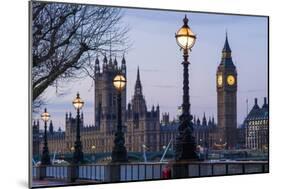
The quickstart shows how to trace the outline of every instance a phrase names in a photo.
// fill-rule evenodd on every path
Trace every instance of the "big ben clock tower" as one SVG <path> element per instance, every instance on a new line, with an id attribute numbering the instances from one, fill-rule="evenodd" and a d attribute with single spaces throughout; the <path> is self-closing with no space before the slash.
<path id="1" fill-rule="evenodd" d="M 217 109 L 218 129 L 217 134 L 215 138 L 215 145 L 223 147 L 228 149 L 232 149 L 235 147 L 237 136 L 236 132 L 237 124 L 237 74 L 235 65 L 233 63 L 232 59 L 230 46 L 229 46 L 227 34 L 226 33 L 226 38 L 224 46 L 222 52 L 222 57 L 221 62 L 218 66 L 216 75 L 217 97 Z"/>

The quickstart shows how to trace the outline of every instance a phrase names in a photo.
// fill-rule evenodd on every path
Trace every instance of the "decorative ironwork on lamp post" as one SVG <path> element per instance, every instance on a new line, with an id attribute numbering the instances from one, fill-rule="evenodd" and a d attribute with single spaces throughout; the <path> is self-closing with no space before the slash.
<path id="1" fill-rule="evenodd" d="M 185 14 L 185 18 L 183 20 L 184 24 L 178 31 L 175 36 L 177 43 L 183 51 L 183 59 L 184 59 L 182 63 L 184 71 L 183 76 L 183 96 L 182 113 L 180 117 L 179 116 L 180 124 L 178 130 L 178 135 L 176 139 L 175 154 L 175 161 L 194 160 L 198 160 L 198 156 L 196 152 L 196 146 L 194 138 L 192 134 L 193 130 L 192 116 L 190 113 L 190 107 L 189 84 L 189 74 L 188 67 L 190 63 L 188 62 L 189 52 L 195 43 L 196 37 L 194 33 L 191 30 L 188 25 L 188 20 Z"/>
<path id="2" fill-rule="evenodd" d="M 44 122 L 44 144 L 42 154 L 41 161 L 41 165 L 50 165 L 51 163 L 49 153 L 48 147 L 47 134 L 47 123 L 50 118 L 50 114 L 48 113 L 46 108 L 45 108 L 43 113 L 41 114 L 41 118 Z"/>
<path id="3" fill-rule="evenodd" d="M 124 134 L 122 130 L 122 119 L 121 102 L 121 98 L 122 92 L 125 87 L 126 83 L 126 78 L 121 74 L 119 74 L 115 76 L 113 80 L 113 84 L 116 89 L 118 93 L 117 94 L 117 130 L 115 134 L 114 145 L 112 153 L 112 161 L 110 161 L 114 163 L 117 162 L 126 162 L 128 161 L 127 152 L 126 148 L 124 144 L 125 144 Z"/>
<path id="4" fill-rule="evenodd" d="M 74 145 L 73 162 L 75 164 L 82 163 L 83 161 L 83 157 L 82 144 L 80 138 L 80 109 L 82 109 L 84 102 L 80 97 L 79 93 L 77 93 L 77 95 L 75 99 L 72 101 L 73 105 L 77 111 L 77 117 L 76 122 L 77 120 L 76 135 L 76 140 Z"/>

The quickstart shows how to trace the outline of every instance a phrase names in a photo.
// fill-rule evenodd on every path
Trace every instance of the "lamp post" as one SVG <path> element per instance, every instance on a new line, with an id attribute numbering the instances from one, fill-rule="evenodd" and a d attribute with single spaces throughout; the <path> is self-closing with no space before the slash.
<path id="1" fill-rule="evenodd" d="M 146 148 L 147 149 L 149 148 L 144 144 L 142 144 L 143 152 L 144 163 L 145 162 L 147 162 L 146 152 Z"/>
<path id="2" fill-rule="evenodd" d="M 70 152 L 74 152 L 74 150 L 75 150 L 73 146 L 70 148 Z"/>
<path id="3" fill-rule="evenodd" d="M 175 36 L 177 43 L 183 51 L 183 59 L 184 59 L 182 63 L 184 71 L 183 78 L 183 94 L 182 113 L 179 118 L 180 124 L 178 130 L 178 135 L 176 139 L 175 154 L 175 160 L 178 161 L 194 160 L 198 160 L 198 157 L 196 153 L 196 146 L 194 138 L 192 135 L 193 130 L 192 117 L 190 113 L 190 108 L 189 85 L 189 78 L 188 67 L 190 63 L 188 61 L 189 52 L 193 46 L 195 42 L 196 38 L 195 34 L 192 32 L 188 25 L 188 20 L 185 14 L 185 18 L 183 20 L 184 24 L 178 31 Z"/>
<path id="4" fill-rule="evenodd" d="M 95 154 L 96 146 L 94 145 L 92 145 L 91 148 L 93 152 L 92 159 L 94 162 L 95 160 Z"/>
<path id="5" fill-rule="evenodd" d="M 77 119 L 76 136 L 76 140 L 74 145 L 73 162 L 75 164 L 81 163 L 83 161 L 83 157 L 82 146 L 80 138 L 80 109 L 82 109 L 84 102 L 80 97 L 79 93 L 77 93 L 77 95 L 75 99 L 74 99 L 72 103 L 74 107 L 77 111 Z"/>
<path id="6" fill-rule="evenodd" d="M 126 78 L 121 74 L 119 74 L 115 76 L 113 80 L 113 84 L 117 91 L 117 130 L 115 134 L 114 145 L 111 157 L 113 157 L 112 158 L 111 162 L 115 163 L 116 162 L 127 162 L 128 160 L 126 147 L 124 145 L 125 143 L 124 134 L 122 131 L 122 121 L 121 102 L 121 94 L 126 84 Z"/>
<path id="7" fill-rule="evenodd" d="M 200 143 L 199 141 L 200 146 L 202 146 L 202 138 L 199 139 Z"/>
<path id="8" fill-rule="evenodd" d="M 46 108 L 45 108 L 43 113 L 41 114 L 41 118 L 44 122 L 44 144 L 42 154 L 41 161 L 41 165 L 46 166 L 46 165 L 50 165 L 51 164 L 50 159 L 48 147 L 47 134 L 47 123 L 50 118 L 50 114 L 48 113 Z"/>

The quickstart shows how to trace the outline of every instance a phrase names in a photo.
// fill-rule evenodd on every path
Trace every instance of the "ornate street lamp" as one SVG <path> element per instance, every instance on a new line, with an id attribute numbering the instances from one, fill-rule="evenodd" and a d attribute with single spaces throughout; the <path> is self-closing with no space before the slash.
<path id="1" fill-rule="evenodd" d="M 183 57 L 184 61 L 182 63 L 184 69 L 183 82 L 183 96 L 182 113 L 180 117 L 180 124 L 178 130 L 178 135 L 176 139 L 175 154 L 175 161 L 194 160 L 198 159 L 196 152 L 196 146 L 194 138 L 192 134 L 193 131 L 192 116 L 190 113 L 190 108 L 189 85 L 189 78 L 188 67 L 190 63 L 188 61 L 188 54 L 191 49 L 195 43 L 196 37 L 194 33 L 191 30 L 188 25 L 188 20 L 185 14 L 185 18 L 183 20 L 184 24 L 178 31 L 175 36 L 177 43 L 183 51 Z"/>
<path id="2" fill-rule="evenodd" d="M 74 145 L 73 162 L 75 164 L 81 163 L 83 161 L 83 157 L 82 146 L 80 138 L 80 109 L 82 109 L 84 102 L 80 97 L 79 93 L 77 93 L 77 95 L 75 99 L 74 99 L 72 103 L 75 108 L 77 111 L 77 119 L 76 136 L 76 140 Z"/>
<path id="3" fill-rule="evenodd" d="M 70 149 L 71 152 L 74 152 L 75 148 L 72 146 Z"/>
<path id="4" fill-rule="evenodd" d="M 144 144 L 142 144 L 143 152 L 144 163 L 145 162 L 147 162 L 146 151 L 146 149 L 150 149 Z"/>
<path id="5" fill-rule="evenodd" d="M 92 147 L 91 147 L 93 151 L 94 152 L 96 148 L 95 144 L 94 146 L 93 144 Z"/>
<path id="6" fill-rule="evenodd" d="M 47 136 L 47 123 L 50 118 L 50 114 L 48 113 L 46 108 L 45 108 L 43 113 L 41 114 L 41 118 L 44 122 L 44 144 L 42 154 L 41 161 L 41 165 L 49 165 L 51 164 L 50 159 L 48 147 Z"/>
<path id="7" fill-rule="evenodd" d="M 117 115 L 117 130 L 115 134 L 114 145 L 112 153 L 112 161 L 113 163 L 118 162 L 126 162 L 128 161 L 127 152 L 126 148 L 124 144 L 125 144 L 124 134 L 122 130 L 122 121 L 121 102 L 121 96 L 122 92 L 125 87 L 126 83 L 126 79 L 123 75 L 119 74 L 115 76 L 113 80 L 113 84 L 117 91 Z"/>
<path id="8" fill-rule="evenodd" d="M 93 155 L 92 153 L 92 160 L 95 161 L 95 154 L 96 146 L 94 145 L 91 146 L 92 151 Z"/>

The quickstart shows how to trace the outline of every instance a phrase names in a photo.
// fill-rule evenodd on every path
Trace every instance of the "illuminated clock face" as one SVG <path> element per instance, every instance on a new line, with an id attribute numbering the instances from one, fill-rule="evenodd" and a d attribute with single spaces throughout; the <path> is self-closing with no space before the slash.
<path id="1" fill-rule="evenodd" d="M 222 76 L 223 75 L 218 75 L 217 80 L 218 86 L 221 86 L 223 81 Z"/>
<path id="2" fill-rule="evenodd" d="M 228 85 L 234 85 L 235 83 L 235 77 L 233 75 L 229 75 L 227 78 L 227 81 Z"/>

